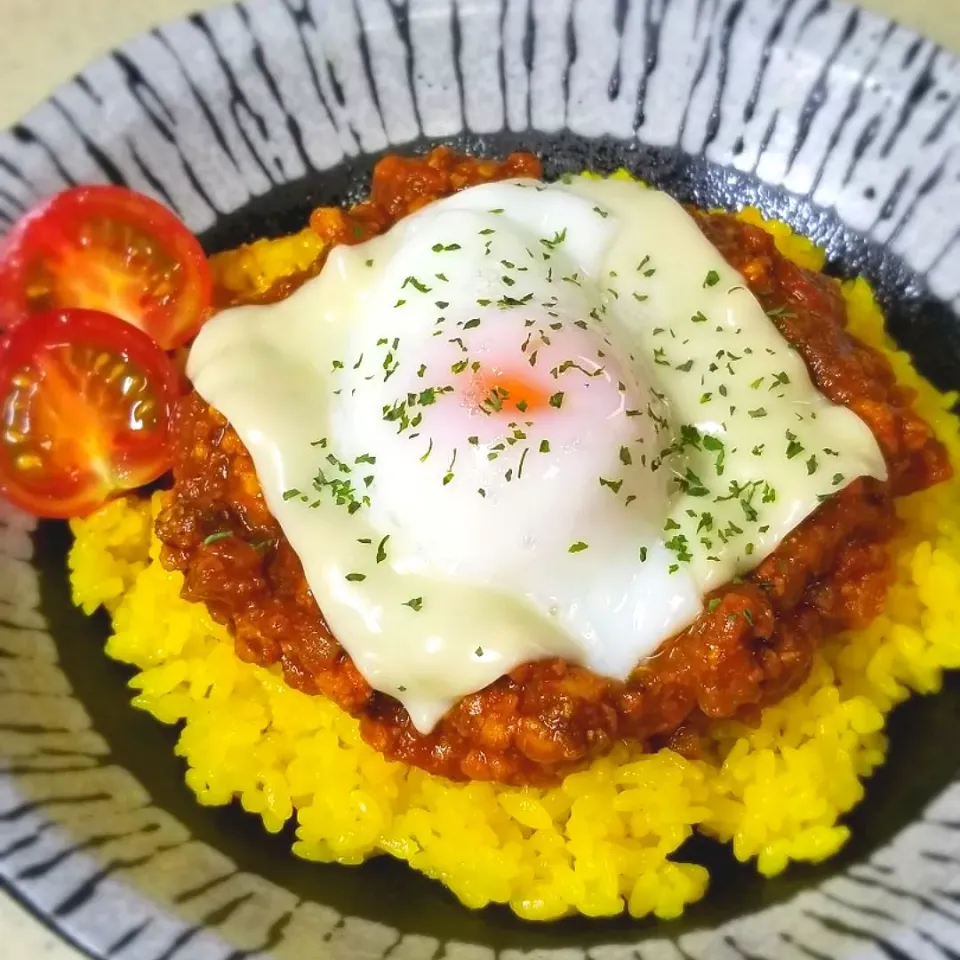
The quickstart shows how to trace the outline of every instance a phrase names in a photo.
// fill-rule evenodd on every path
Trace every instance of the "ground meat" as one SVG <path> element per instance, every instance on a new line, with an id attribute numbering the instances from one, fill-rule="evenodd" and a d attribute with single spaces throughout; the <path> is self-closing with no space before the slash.
<path id="1" fill-rule="evenodd" d="M 299 561 L 265 505 L 250 457 L 229 424 L 193 392 L 181 401 L 176 417 L 177 453 L 172 494 L 157 523 L 164 565 L 184 573 L 183 597 L 206 604 L 213 617 L 231 629 L 240 658 L 263 665 L 280 664 L 287 683 L 308 694 L 324 694 L 360 719 L 363 738 L 386 755 L 455 779 L 486 779 L 515 784 L 549 784 L 625 737 L 655 747 L 666 743 L 688 754 L 696 750 L 704 726 L 721 718 L 751 719 L 763 705 L 780 700 L 806 679 L 817 644 L 826 633 L 866 624 L 880 610 L 889 576 L 888 542 L 896 528 L 892 497 L 923 488 L 950 475 L 946 453 L 911 407 L 911 394 L 897 386 L 886 358 L 846 333 L 844 303 L 835 282 L 797 267 L 778 253 L 769 235 L 726 214 L 694 213 L 702 230 L 744 277 L 785 336 L 803 356 L 819 389 L 834 401 L 848 405 L 871 427 L 887 459 L 890 481 L 858 480 L 822 505 L 744 580 L 716 590 L 702 616 L 687 630 L 668 641 L 623 684 L 558 659 L 525 664 L 454 706 L 429 736 L 418 733 L 400 703 L 371 689 L 332 635 L 307 586 Z M 429 201 L 476 183 L 518 175 L 538 176 L 541 168 L 534 157 L 517 153 L 502 163 L 466 158 L 440 148 L 424 158 L 386 157 L 376 167 L 370 199 L 350 210 L 320 209 L 311 216 L 311 226 L 330 243 L 352 243 L 368 238 Z M 297 278 L 285 281 L 283 295 L 296 285 Z"/>

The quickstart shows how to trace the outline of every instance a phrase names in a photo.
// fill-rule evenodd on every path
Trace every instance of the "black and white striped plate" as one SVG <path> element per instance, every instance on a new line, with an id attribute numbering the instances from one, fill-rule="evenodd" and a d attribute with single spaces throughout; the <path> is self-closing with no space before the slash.
<path id="1" fill-rule="evenodd" d="M 0 138 L 0 231 L 38 198 L 80 181 L 114 181 L 155 195 L 176 209 L 212 250 L 300 226 L 311 206 L 356 194 L 380 153 L 443 141 L 496 154 L 520 146 L 543 154 L 549 172 L 626 165 L 684 199 L 730 207 L 754 203 L 824 244 L 837 271 L 867 273 L 881 293 L 897 336 L 939 385 L 960 387 L 960 63 L 935 45 L 874 15 L 828 0 L 254 0 L 158 28 L 95 63 Z M 3 513 L 0 524 L 0 883 L 91 956 L 128 960 L 374 960 L 610 960 L 891 958 L 960 958 L 960 757 L 956 748 L 960 687 L 954 678 L 939 697 L 917 698 L 893 716 L 891 755 L 850 820 L 854 839 L 838 857 L 819 868 L 799 867 L 770 882 L 705 841 L 687 852 L 711 866 L 712 892 L 676 923 L 570 920 L 547 926 L 524 925 L 503 909 L 470 914 L 439 887 L 387 858 L 355 870 L 302 863 L 239 810 L 202 810 L 185 788 L 172 732 L 128 707 L 125 671 L 100 654 L 106 621 L 86 619 L 71 607 L 64 570 L 67 530 Z"/>

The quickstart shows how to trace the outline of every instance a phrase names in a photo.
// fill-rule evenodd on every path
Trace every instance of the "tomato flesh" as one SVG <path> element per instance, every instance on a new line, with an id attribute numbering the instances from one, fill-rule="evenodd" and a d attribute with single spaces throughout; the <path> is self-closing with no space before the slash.
<path id="1" fill-rule="evenodd" d="M 119 187 L 95 185 L 68 189 L 24 216 L 0 247 L 0 324 L 11 326 L 30 316 L 53 309 L 78 307 L 106 312 L 146 331 L 166 350 L 189 341 L 209 314 L 212 294 L 211 270 L 199 242 L 167 208 L 147 197 Z"/>
<path id="2" fill-rule="evenodd" d="M 149 483 L 168 470 L 172 460 L 170 418 L 180 385 L 179 375 L 169 358 L 149 336 L 114 316 L 87 310 L 61 310 L 39 315 L 9 330 L 0 345 L 0 492 L 11 502 L 37 516 L 65 518 L 85 515 L 116 494 Z"/>

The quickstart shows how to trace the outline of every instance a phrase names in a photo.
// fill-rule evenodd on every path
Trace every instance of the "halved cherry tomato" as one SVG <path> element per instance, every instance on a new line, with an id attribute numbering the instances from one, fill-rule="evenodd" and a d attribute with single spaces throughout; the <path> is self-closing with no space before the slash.
<path id="1" fill-rule="evenodd" d="M 0 493 L 17 506 L 39 517 L 78 517 L 94 509 L 115 494 L 151 482 L 171 467 L 170 415 L 181 383 L 172 361 L 149 336 L 124 321 L 101 312 L 75 309 L 53 311 L 33 317 L 7 331 L 0 344 Z"/>
<path id="2" fill-rule="evenodd" d="M 82 307 L 115 315 L 146 331 L 166 350 L 189 341 L 209 314 L 212 292 L 211 271 L 199 242 L 169 209 L 147 197 L 116 186 L 92 185 L 72 188 L 57 195 L 27 214 L 0 244 L 0 325 L 9 327 L 31 315 L 52 309 Z"/>

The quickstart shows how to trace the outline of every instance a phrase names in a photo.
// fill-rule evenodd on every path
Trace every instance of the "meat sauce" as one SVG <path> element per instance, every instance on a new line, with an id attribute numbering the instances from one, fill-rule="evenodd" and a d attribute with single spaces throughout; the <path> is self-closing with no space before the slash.
<path id="1" fill-rule="evenodd" d="M 784 336 L 802 355 L 818 388 L 833 401 L 848 405 L 871 427 L 890 468 L 888 482 L 860 479 L 827 501 L 744 580 L 726 585 L 711 596 L 701 617 L 620 683 L 558 659 L 527 663 L 455 705 L 428 736 L 418 733 L 400 703 L 370 687 L 330 631 L 311 594 L 298 559 L 266 507 L 250 456 L 226 420 L 193 392 L 182 400 L 176 415 L 176 457 L 173 489 L 157 523 L 165 567 L 184 572 L 183 597 L 206 604 L 213 617 L 230 628 L 241 660 L 281 667 L 286 683 L 306 693 L 326 695 L 359 719 L 364 740 L 387 756 L 454 779 L 492 780 L 512 784 L 548 784 L 607 750 L 619 739 L 638 741 L 652 749 L 666 744 L 687 754 L 696 753 L 707 725 L 722 718 L 754 719 L 760 707 L 783 698 L 806 679 L 817 644 L 827 634 L 868 623 L 881 609 L 890 573 L 889 541 L 897 528 L 892 499 L 946 479 L 951 471 L 944 449 L 912 409 L 910 392 L 898 386 L 884 356 L 846 333 L 844 301 L 834 280 L 801 269 L 778 253 L 768 233 L 725 214 L 692 212 L 705 235 L 743 275 Z M 459 156 L 442 147 L 421 158 L 385 157 L 375 168 L 370 198 L 350 209 L 323 208 L 313 212 L 310 225 L 328 244 L 355 243 L 384 231 L 399 218 L 440 197 L 481 182 L 519 176 L 540 177 L 539 161 L 529 154 L 513 154 L 503 162 Z M 259 302 L 282 298 L 320 268 L 316 266 L 257 297 Z"/>

